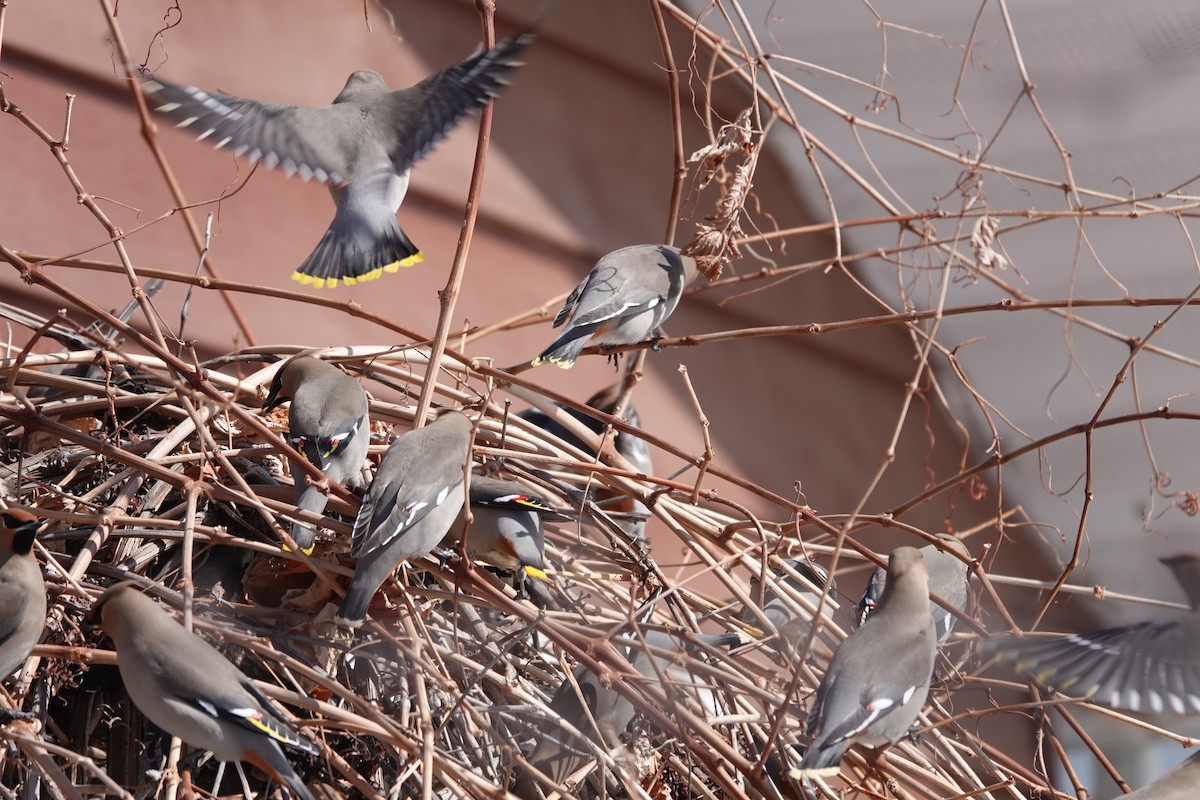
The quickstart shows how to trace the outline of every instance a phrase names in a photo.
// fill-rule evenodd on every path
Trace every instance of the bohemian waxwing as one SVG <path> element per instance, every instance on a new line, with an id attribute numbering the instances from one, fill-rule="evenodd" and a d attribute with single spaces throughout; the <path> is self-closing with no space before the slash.
<path id="1" fill-rule="evenodd" d="M 649 511 L 643 503 L 625 494 L 619 494 L 601 485 L 595 495 L 595 502 L 606 512 L 624 515 L 617 522 L 631 536 L 642 536 Z M 647 443 L 639 437 L 614 430 L 616 450 L 638 471 L 647 475 L 655 474 Z M 538 409 L 530 408 L 517 415 L 578 449 L 595 455 L 594 449 L 581 441 L 560 424 Z M 597 392 L 587 401 L 587 405 L 606 414 L 612 414 L 621 392 L 622 384 L 616 383 Z M 600 434 L 606 426 L 601 421 L 573 408 L 560 406 L 568 414 L 578 420 L 591 431 Z M 627 403 L 623 417 L 629 425 L 640 428 L 640 416 L 632 403 Z"/>
<path id="2" fill-rule="evenodd" d="M 570 322 L 557 339 L 531 363 L 536 366 L 548 361 L 564 368 L 570 368 L 581 350 L 590 343 L 601 345 L 623 345 L 641 342 L 666 320 L 676 306 L 684 290 L 699 274 L 696 261 L 673 247 L 665 245 L 634 245 L 614 251 L 602 257 L 587 276 L 570 294 L 553 322 L 553 328 L 561 327 L 570 316 Z"/>
<path id="3" fill-rule="evenodd" d="M 756 603 L 762 598 L 761 612 L 788 645 L 794 646 L 806 640 L 812 627 L 812 616 L 803 607 L 774 590 L 769 581 L 765 589 L 756 574 L 750 580 L 750 599 Z M 820 591 L 828 579 L 828 572 L 820 566 L 801 559 L 787 561 L 787 566 L 803 578 L 804 582 L 797 580 L 784 570 L 775 571 L 776 579 L 817 605 Z M 738 618 L 747 626 L 746 631 L 760 637 L 766 633 L 760 627 L 761 621 L 753 609 L 744 608 Z M 829 596 L 823 606 L 822 615 L 829 619 L 835 609 L 830 602 L 836 592 L 836 581 L 829 581 Z"/>
<path id="4" fill-rule="evenodd" d="M 994 645 L 1003 660 L 1015 660 L 1016 670 L 1029 673 L 1060 692 L 1085 697 L 1114 708 L 1158 713 L 1167 711 L 1182 715 L 1200 714 L 1200 553 L 1184 553 L 1160 560 L 1171 570 L 1187 596 L 1192 612 L 1175 621 L 1159 624 L 1143 623 L 1080 634 L 1003 640 Z"/>
<path id="5" fill-rule="evenodd" d="M 468 557 L 506 570 L 519 571 L 527 578 L 540 582 L 547 580 L 543 562 L 544 536 L 542 528 L 543 514 L 557 515 L 555 508 L 517 482 L 472 474 L 468 494 L 473 521 L 466 535 L 466 549 Z M 464 525 L 462 509 L 443 539 L 442 546 L 449 547 L 457 543 Z M 546 592 L 538 592 L 538 597 L 545 597 Z"/>
<path id="6" fill-rule="evenodd" d="M 396 214 L 408 188 L 410 168 L 469 113 L 484 106 L 506 84 L 506 78 L 519 63 L 515 59 L 533 36 L 523 32 L 403 90 L 391 92 L 378 72 L 367 70 L 354 71 L 331 105 L 314 108 L 268 103 L 151 80 L 142 86 L 156 110 L 179 118 L 178 127 L 190 127 L 219 148 L 229 145 L 234 155 L 282 169 L 288 174 L 328 184 L 336 205 L 335 218 L 317 246 L 291 277 L 303 283 L 321 287 L 372 279 L 425 259 L 399 226 Z"/>
<path id="7" fill-rule="evenodd" d="M 36 530 L 39 526 L 38 519 L 28 512 L 20 509 L 11 509 L 3 512 L 3 526 L 0 530 L 0 681 L 8 677 L 22 665 L 39 638 L 45 625 L 47 607 L 46 592 L 42 572 L 32 552 Z"/>
<path id="8" fill-rule="evenodd" d="M 597 747 L 606 752 L 612 748 L 637 714 L 637 707 L 611 685 L 609 676 L 602 678 L 581 665 L 574 671 L 573 680 L 565 680 L 552 698 L 550 709 L 573 728 L 589 738 L 589 743 L 581 742 L 565 727 L 559 730 L 553 721 L 545 723 L 553 728 L 540 737 L 527 761 L 559 785 L 595 756 Z M 694 683 L 697 701 L 709 705 L 711 690 L 703 688 L 706 681 L 689 673 L 685 667 L 689 651 L 730 647 L 745 643 L 749 638 L 737 632 L 680 636 L 663 631 L 645 631 L 641 641 L 632 641 L 624 654 L 633 671 L 647 679 L 658 680 L 661 676 L 665 681 L 664 688 L 668 693 Z M 522 772 L 513 789 L 514 794 L 526 800 L 535 800 L 538 796 L 534 788 L 539 783 L 530 772 Z"/>
<path id="9" fill-rule="evenodd" d="M 330 481 L 352 486 L 358 484 L 370 441 L 370 429 L 367 394 L 359 382 L 331 364 L 311 356 L 298 356 L 287 361 L 276 373 L 263 408 L 266 412 L 290 400 L 288 436 L 289 444 L 325 473 Z M 298 509 L 321 513 L 328 502 L 328 495 L 308 480 L 302 468 L 293 461 L 292 468 Z M 311 552 L 317 535 L 313 528 L 295 521 L 290 528 L 290 536 L 305 553 Z"/>
<path id="10" fill-rule="evenodd" d="M 360 626 L 374 593 L 401 562 L 422 557 L 432 551 L 445 536 L 464 503 L 464 472 L 470 459 L 471 420 L 460 412 L 450 410 L 420 429 L 404 434 L 394 442 L 384 456 L 364 499 L 354 525 L 351 553 L 358 557 L 356 570 L 336 618 L 339 624 L 352 627 Z"/>
<path id="11" fill-rule="evenodd" d="M 920 548 L 925 561 L 930 592 L 945 600 L 961 612 L 966 609 L 970 589 L 969 585 L 968 562 L 971 556 L 964 543 L 956 537 L 948 534 L 938 534 L 939 545 L 930 544 Z M 876 608 L 886 586 L 887 574 L 883 568 L 877 568 L 872 575 L 858 604 L 857 622 L 860 626 Z M 938 644 L 944 643 L 952 631 L 957 617 L 939 605 L 933 604 L 932 611 L 938 633 Z"/>
<path id="12" fill-rule="evenodd" d="M 653 466 L 647 444 L 640 438 L 619 432 L 614 432 L 617 451 L 638 470 L 648 475 L 653 474 Z M 537 408 L 529 408 L 517 415 L 582 451 L 594 453 L 593 448 L 586 445 L 561 425 Z M 586 405 L 606 414 L 612 414 L 622 388 L 622 383 L 616 383 L 598 391 L 587 400 Z M 578 420 L 591 431 L 600 434 L 606 426 L 601 421 L 573 408 L 560 406 L 568 414 Z M 640 416 L 632 403 L 627 403 L 623 417 L 628 424 L 640 429 Z"/>
<path id="13" fill-rule="evenodd" d="M 808 731 L 815 735 L 791 776 L 798 778 L 837 775 L 842 754 L 853 741 L 875 746 L 895 743 L 905 735 L 916 720 L 927 698 L 936 652 L 936 636 L 922 554 L 914 547 L 901 547 L 892 552 L 889 561 L 887 586 L 875 612 L 838 647 L 813 699 L 807 722 Z"/>
<path id="14" fill-rule="evenodd" d="M 105 590 L 89 612 L 89 620 L 100 625 L 115 643 L 120 674 L 130 699 L 155 725 L 195 747 L 210 751 L 221 761 L 247 761 L 264 771 L 302 800 L 312 800 L 312 796 L 282 752 L 280 744 L 314 755 L 320 752 L 315 744 L 294 732 L 247 677 L 208 642 L 184 628 L 158 604 L 125 581 Z"/>

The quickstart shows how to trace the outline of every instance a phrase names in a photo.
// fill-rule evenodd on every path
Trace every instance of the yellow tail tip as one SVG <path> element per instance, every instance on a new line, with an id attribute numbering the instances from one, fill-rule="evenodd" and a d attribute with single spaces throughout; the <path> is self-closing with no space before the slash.
<path id="1" fill-rule="evenodd" d="M 819 777 L 823 778 L 837 776 L 840 772 L 840 766 L 806 769 L 794 768 L 789 771 L 789 777 L 799 780 Z"/>
<path id="2" fill-rule="evenodd" d="M 533 566 L 528 565 L 524 567 L 524 572 L 530 577 L 542 580 L 548 580 L 548 575 L 543 570 Z"/>
<path id="3" fill-rule="evenodd" d="M 765 637 L 767 633 L 763 629 L 751 626 L 742 626 L 741 632 L 756 639 Z"/>
<path id="4" fill-rule="evenodd" d="M 342 276 L 327 278 L 316 277 L 297 271 L 293 272 L 291 278 L 303 285 L 311 285 L 317 288 L 336 288 L 340 283 L 348 286 L 352 286 L 358 283 L 378 279 L 385 273 L 395 273 L 402 267 L 408 267 L 422 262 L 426 259 L 423 253 L 419 252 L 415 255 L 375 268 L 358 276 Z"/>
<path id="5" fill-rule="evenodd" d="M 536 367 L 546 363 L 551 363 L 562 369 L 571 369 L 575 363 L 574 359 L 561 359 L 550 357 L 550 358 L 539 356 L 532 361 L 531 365 Z"/>

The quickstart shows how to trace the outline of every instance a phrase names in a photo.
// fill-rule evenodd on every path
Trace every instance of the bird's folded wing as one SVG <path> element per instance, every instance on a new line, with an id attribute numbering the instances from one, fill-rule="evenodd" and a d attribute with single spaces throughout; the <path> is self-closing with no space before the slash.
<path id="1" fill-rule="evenodd" d="M 908 702 L 921 687 L 917 685 L 883 684 L 867 686 L 860 697 L 859 704 L 855 711 L 842 720 L 825 720 L 827 726 L 832 723 L 832 727 L 822 732 L 829 745 L 850 739 L 862 733 L 867 727 L 898 709 Z"/>
<path id="2" fill-rule="evenodd" d="M 460 501 L 462 497 L 461 473 L 457 484 L 452 483 L 429 482 L 427 490 L 414 492 L 407 491 L 401 486 L 389 486 L 380 491 L 370 491 L 362 504 L 353 529 L 351 552 L 356 555 L 374 551 L 387 545 L 406 530 L 419 522 L 442 503 L 454 501 L 456 494 Z"/>
<path id="3" fill-rule="evenodd" d="M 23 619 L 28 605 L 28 594 L 26 590 L 9 581 L 0 582 L 0 607 L 3 611 L 0 615 L 0 645 L 2 645 L 18 630 Z M 1 679 L 8 676 L 0 676 Z"/>
<path id="4" fill-rule="evenodd" d="M 212 717 L 226 721 L 273 740 L 279 743 L 314 755 L 320 752 L 319 748 L 311 741 L 296 734 L 271 709 L 270 703 L 248 682 L 240 682 L 239 687 L 247 693 L 237 692 L 243 701 L 229 693 L 224 696 L 176 692 L 175 699 Z"/>
<path id="5" fill-rule="evenodd" d="M 557 328 L 562 326 L 570 316 L 588 284 L 590 278 L 590 274 L 582 280 L 573 291 L 569 294 L 560 310 L 557 314 L 553 322 L 552 327 Z"/>

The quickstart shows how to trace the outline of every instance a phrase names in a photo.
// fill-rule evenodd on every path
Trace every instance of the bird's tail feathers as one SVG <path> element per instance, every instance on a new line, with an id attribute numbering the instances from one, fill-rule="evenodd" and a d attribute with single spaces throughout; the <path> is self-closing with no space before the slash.
<path id="1" fill-rule="evenodd" d="M 348 589 L 334 621 L 342 627 L 357 628 L 362 625 L 371 601 L 379 585 L 369 587 L 352 583 Z"/>
<path id="2" fill-rule="evenodd" d="M 824 778 L 835 776 L 840 772 L 840 762 L 846 746 L 845 742 L 836 742 L 825 745 L 814 742 L 804 754 L 799 763 L 789 771 L 789 776 L 797 780 L 810 779 L 819 777 Z"/>
<path id="3" fill-rule="evenodd" d="M 365 219 L 339 203 L 335 217 L 321 240 L 304 262 L 293 274 L 292 278 L 305 285 L 334 288 L 340 283 L 348 285 L 379 278 L 386 272 L 396 272 L 399 268 L 412 266 L 425 260 L 424 254 L 414 245 L 401 228 L 393 212 L 385 220 Z"/>
<path id="4" fill-rule="evenodd" d="M 568 330 L 557 339 L 532 362 L 533 366 L 538 366 L 547 362 L 552 363 L 564 369 L 568 369 L 572 367 L 579 354 L 588 343 L 592 330 L 588 328 L 573 328 Z"/>
<path id="5" fill-rule="evenodd" d="M 531 601 L 540 608 L 554 610 L 561 608 L 560 604 L 555 600 L 550 587 L 548 575 L 534 567 L 526 566 L 524 570 L 524 578 L 522 584 L 524 591 Z"/>

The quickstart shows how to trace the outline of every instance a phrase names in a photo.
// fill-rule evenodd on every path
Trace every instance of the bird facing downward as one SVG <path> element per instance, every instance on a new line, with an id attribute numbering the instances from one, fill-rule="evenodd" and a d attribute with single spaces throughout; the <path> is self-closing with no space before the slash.
<path id="1" fill-rule="evenodd" d="M 894 743 L 904 736 L 919 715 L 928 694 L 936 652 L 936 635 L 931 611 L 924 560 L 917 548 L 901 547 L 890 553 L 887 585 L 876 611 L 838 647 L 815 695 L 808 716 L 808 729 L 816 735 L 791 775 L 797 778 L 837 775 L 843 752 L 855 741 L 874 746 Z"/>
<path id="2" fill-rule="evenodd" d="M 1061 692 L 1085 697 L 1114 708 L 1157 713 L 1168 711 L 1181 715 L 1200 715 L 1200 553 L 1183 553 L 1160 560 L 1170 569 L 1186 595 L 1193 612 L 1168 623 L 1143 623 L 1072 635 L 1002 640 L 993 645 L 1002 660 L 1014 660 L 1017 671 L 1027 672 Z"/>
<path id="3" fill-rule="evenodd" d="M 47 606 L 45 586 L 42 573 L 32 551 L 36 531 L 39 525 L 38 519 L 28 512 L 20 509 L 11 509 L 3 513 L 3 526 L 0 530 L 0 681 L 8 677 L 22 665 L 42 633 L 45 623 Z"/>
<path id="4" fill-rule="evenodd" d="M 554 605 L 545 582 L 549 579 L 544 570 L 544 550 L 543 515 L 558 515 L 554 507 L 519 483 L 480 475 L 471 475 L 468 498 L 473 519 L 466 533 L 466 550 L 468 557 L 506 570 L 520 571 L 523 583 L 540 606 Z M 458 543 L 465 522 L 462 510 L 441 542 L 443 548 Z"/>
<path id="5" fill-rule="evenodd" d="M 615 516 L 616 523 L 629 535 L 639 537 L 643 534 L 650 511 L 641 501 L 599 482 L 590 489 L 599 508 Z M 617 452 L 628 461 L 633 468 L 646 475 L 655 474 L 648 445 L 643 439 L 625 432 L 613 431 Z M 518 413 L 520 417 L 585 453 L 596 455 L 594 448 L 586 444 L 547 414 L 536 408 L 530 408 Z M 605 414 L 612 414 L 622 394 L 623 382 L 618 382 L 595 392 L 585 404 Z M 565 413 L 578 420 L 587 428 L 597 434 L 604 432 L 606 424 L 580 410 L 557 404 Z M 630 401 L 625 407 L 623 417 L 628 424 L 636 428 L 641 428 L 640 415 Z"/>
<path id="6" fill-rule="evenodd" d="M 366 69 L 353 73 L 331 105 L 314 108 L 268 103 L 152 80 L 142 86 L 157 111 L 179 118 L 178 126 L 200 131 L 198 138 L 211 140 L 218 149 L 230 145 L 234 154 L 281 169 L 306 181 L 314 178 L 329 185 L 336 207 L 335 217 L 317 246 L 291 277 L 318 288 L 367 280 L 421 262 L 425 257 L 400 228 L 395 215 L 408 189 L 410 168 L 470 112 L 482 107 L 499 92 L 519 62 L 514 59 L 533 37 L 524 32 L 441 71 L 404 90 L 390 91 L 380 74 Z"/>
<path id="7" fill-rule="evenodd" d="M 280 744 L 314 755 L 320 752 L 314 743 L 294 733 L 247 677 L 210 644 L 184 628 L 159 605 L 125 581 L 106 590 L 90 609 L 89 620 L 100 625 L 115 643 L 120 674 L 130 698 L 143 714 L 159 727 L 195 747 L 211 751 L 220 761 L 247 761 L 264 770 L 302 800 L 312 800 L 312 796 L 282 752 Z"/>
<path id="8" fill-rule="evenodd" d="M 695 259 L 684 255 L 676 248 L 664 245 L 634 245 L 611 252 L 600 259 L 591 271 L 567 298 L 552 325 L 556 328 L 571 320 L 559 337 L 531 363 L 536 366 L 549 361 L 563 368 L 570 368 L 583 348 L 590 343 L 601 345 L 621 345 L 639 343 L 652 333 L 674 310 L 684 290 L 700 273 Z"/>
<path id="9" fill-rule="evenodd" d="M 471 456 L 472 421 L 460 411 L 446 412 L 424 427 L 401 436 L 392 444 L 382 460 L 360 508 L 354 527 L 351 552 L 359 558 L 354 575 L 336 618 L 338 624 L 354 628 L 360 625 L 376 591 L 401 561 L 420 558 L 432 551 L 444 537 L 464 503 L 464 471 Z"/>
<path id="10" fill-rule="evenodd" d="M 330 481 L 346 485 L 357 484 L 368 451 L 370 436 L 367 395 L 360 383 L 331 364 L 311 356 L 298 356 L 287 361 L 276 373 L 263 409 L 268 411 L 290 400 L 288 442 L 310 462 L 322 470 Z M 302 467 L 292 461 L 297 509 L 321 513 L 328 502 L 328 495 L 307 479 Z M 310 553 L 315 541 L 315 531 L 309 526 L 296 522 L 291 525 L 290 535 L 302 551 Z"/>

